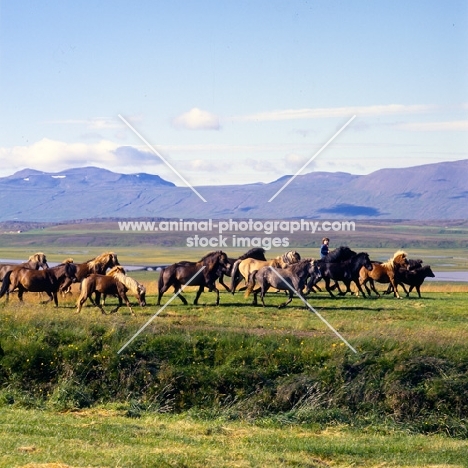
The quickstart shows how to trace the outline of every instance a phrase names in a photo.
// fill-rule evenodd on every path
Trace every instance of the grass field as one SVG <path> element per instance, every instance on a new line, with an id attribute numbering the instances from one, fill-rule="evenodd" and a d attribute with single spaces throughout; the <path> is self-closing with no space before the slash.
<path id="1" fill-rule="evenodd" d="M 59 300 L 60 308 L 41 303 L 37 294 L 26 294 L 24 305 L 13 296 L 8 303 L 0 299 L 0 467 L 62 467 L 66 466 L 137 467 L 245 467 L 463 467 L 468 465 L 468 283 L 425 282 L 421 300 L 416 295 L 398 300 L 389 296 L 367 299 L 351 296 L 333 299 L 325 292 L 309 296 L 309 303 L 358 350 L 356 356 L 316 316 L 296 299 L 285 309 L 276 309 L 284 296 L 272 293 L 267 296 L 268 307 L 251 307 L 251 299 L 221 291 L 221 304 L 216 308 L 214 293 L 203 293 L 199 306 L 183 306 L 177 299 L 157 316 L 156 296 L 157 272 L 137 271 L 130 274 L 148 286 L 148 308 L 135 307 L 135 318 L 124 307 L 114 315 L 103 315 L 88 303 L 80 315 L 75 315 L 76 285 L 72 296 Z M 89 231 L 97 240 L 80 243 L 83 229 L 59 227 L 31 233 L 30 237 L 0 238 L 0 258 L 22 259 L 41 249 L 52 262 L 71 256 L 82 262 L 106 250 L 114 250 L 125 265 L 153 265 L 200 258 L 206 251 L 134 242 L 98 243 L 100 224 Z M 421 258 L 436 271 L 467 270 L 466 249 L 460 246 L 466 227 L 449 227 L 456 232 L 444 249 L 440 244 L 448 237 L 446 227 L 392 226 L 391 242 L 378 243 L 383 231 L 359 237 L 374 260 L 384 260 L 402 246 L 401 239 L 411 239 L 407 250 L 411 258 Z M 298 248 L 302 256 L 316 256 L 316 246 Z M 151 320 L 149 324 L 119 355 L 118 350 Z M 185 296 L 191 304 L 195 294 L 190 288 Z M 116 302 L 111 298 L 106 308 L 110 310 Z"/>
<path id="2" fill-rule="evenodd" d="M 437 285 L 438 292 L 423 291 L 423 298 L 395 299 L 389 297 L 367 300 L 350 296 L 333 300 L 323 293 L 310 297 L 310 303 L 360 352 L 356 357 L 311 313 L 295 303 L 283 311 L 273 306 L 283 300 L 277 293 L 268 297 L 269 308 L 251 307 L 243 296 L 221 293 L 221 306 L 214 307 L 214 294 L 204 293 L 199 307 L 170 304 L 119 357 L 117 350 L 157 312 L 154 295 L 148 297 L 149 306 L 132 317 L 125 309 L 105 317 L 88 303 L 80 316 L 74 314 L 74 301 L 69 298 L 58 308 L 38 303 L 38 298 L 30 294 L 21 306 L 13 296 L 8 304 L 0 304 L 3 389 L 0 394 L 1 433 L 0 466 L 64 466 L 300 466 L 309 467 L 387 466 L 464 467 L 468 458 L 465 367 L 468 360 L 468 317 L 466 292 L 444 291 L 444 284 Z M 412 372 L 421 373 L 421 380 L 409 386 L 407 380 Z M 345 380 L 345 372 L 362 372 L 361 379 Z"/>

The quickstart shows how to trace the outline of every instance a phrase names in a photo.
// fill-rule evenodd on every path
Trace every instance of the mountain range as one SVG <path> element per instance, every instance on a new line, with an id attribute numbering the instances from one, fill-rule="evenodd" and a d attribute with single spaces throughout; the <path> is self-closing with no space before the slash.
<path id="1" fill-rule="evenodd" d="M 241 218 L 274 219 L 298 218 L 319 219 L 399 219 L 422 220 L 463 219 L 468 218 L 468 159 L 395 169 L 382 169 L 367 175 L 357 175 L 341 172 L 314 172 L 297 176 L 273 201 L 267 202 L 292 176 L 285 176 L 271 183 L 224 186 L 201 186 L 196 189 L 208 202 L 203 202 L 190 188 L 176 186 L 156 175 L 141 173 L 128 175 L 94 167 L 75 168 L 56 173 L 43 172 L 32 169 L 25 169 L 0 179 L 0 222 L 9 220 L 55 222 L 95 218 L 185 218 L 212 219 Z"/>

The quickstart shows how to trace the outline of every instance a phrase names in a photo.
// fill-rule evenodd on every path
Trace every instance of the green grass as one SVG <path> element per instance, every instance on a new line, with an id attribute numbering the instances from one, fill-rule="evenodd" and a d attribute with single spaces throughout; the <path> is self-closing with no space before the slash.
<path id="1" fill-rule="evenodd" d="M 467 466 L 468 442 L 463 440 L 451 440 L 443 435 L 423 436 L 402 432 L 396 432 L 390 428 L 362 429 L 339 425 L 327 427 L 281 424 L 267 420 L 250 423 L 219 418 L 206 420 L 188 415 L 145 414 L 136 419 L 125 416 L 125 411 L 114 408 L 96 408 L 98 409 L 68 413 L 15 409 L 2 409 L 0 427 L 0 467 L 20 466 L 57 468 L 61 466 L 136 467 L 301 467 L 311 468 L 360 466 L 365 467 L 460 467 Z"/>

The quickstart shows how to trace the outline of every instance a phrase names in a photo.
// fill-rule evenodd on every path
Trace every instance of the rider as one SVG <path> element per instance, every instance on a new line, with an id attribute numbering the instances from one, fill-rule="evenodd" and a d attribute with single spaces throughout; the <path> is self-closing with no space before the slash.
<path id="1" fill-rule="evenodd" d="M 329 242 L 330 242 L 329 238 L 325 237 L 322 240 L 322 244 L 320 250 L 321 259 L 322 258 L 324 258 L 329 252 Z"/>

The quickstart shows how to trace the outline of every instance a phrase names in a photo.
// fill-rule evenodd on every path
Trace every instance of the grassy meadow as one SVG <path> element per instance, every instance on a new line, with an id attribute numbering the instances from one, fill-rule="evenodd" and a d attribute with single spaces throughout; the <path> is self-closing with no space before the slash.
<path id="1" fill-rule="evenodd" d="M 221 291 L 220 306 L 215 306 L 215 294 L 203 293 L 199 306 L 185 306 L 177 299 L 161 312 L 156 305 L 157 271 L 135 271 L 130 274 L 148 287 L 147 308 L 135 307 L 136 317 L 124 307 L 113 315 L 103 315 L 88 302 L 79 315 L 74 312 L 78 290 L 59 300 L 59 309 L 44 303 L 37 294 L 27 293 L 22 305 L 13 294 L 8 303 L 0 299 L 0 466 L 49 467 L 117 466 L 230 467 L 272 466 L 291 467 L 468 467 L 468 283 L 424 282 L 421 300 L 415 295 L 399 300 L 389 296 L 367 298 L 348 296 L 333 299 L 325 292 L 309 295 L 309 302 L 359 353 L 353 354 L 317 316 L 296 299 L 285 309 L 276 308 L 285 296 L 275 293 L 267 294 L 267 308 L 251 306 L 251 299 Z M 145 241 L 131 245 L 121 239 L 115 244 L 81 243 L 85 229 L 59 227 L 28 233 L 28 237 L 0 236 L 0 258 L 22 259 L 39 250 L 46 252 L 50 261 L 60 261 L 69 255 L 82 262 L 106 250 L 116 251 L 122 264 L 157 265 L 183 259 L 196 260 L 206 252 L 177 246 L 149 245 Z M 458 229 L 445 248 L 431 246 L 447 239 L 446 227 L 431 226 L 425 238 L 420 227 L 392 227 L 392 237 L 400 229 L 411 245 L 406 248 L 411 258 L 421 258 L 436 271 L 466 270 L 466 252 Z M 380 235 L 366 241 L 372 259 L 384 260 L 403 245 L 394 242 L 381 246 L 376 242 Z M 316 256 L 317 246 L 298 248 L 302 256 Z M 89 228 L 85 235 L 98 237 L 98 227 Z M 195 293 L 189 287 L 185 295 L 192 305 Z M 112 298 L 107 300 L 107 311 L 117 303 Z M 120 354 L 119 349 L 135 336 Z M 172 296 L 166 293 L 163 304 Z"/>

